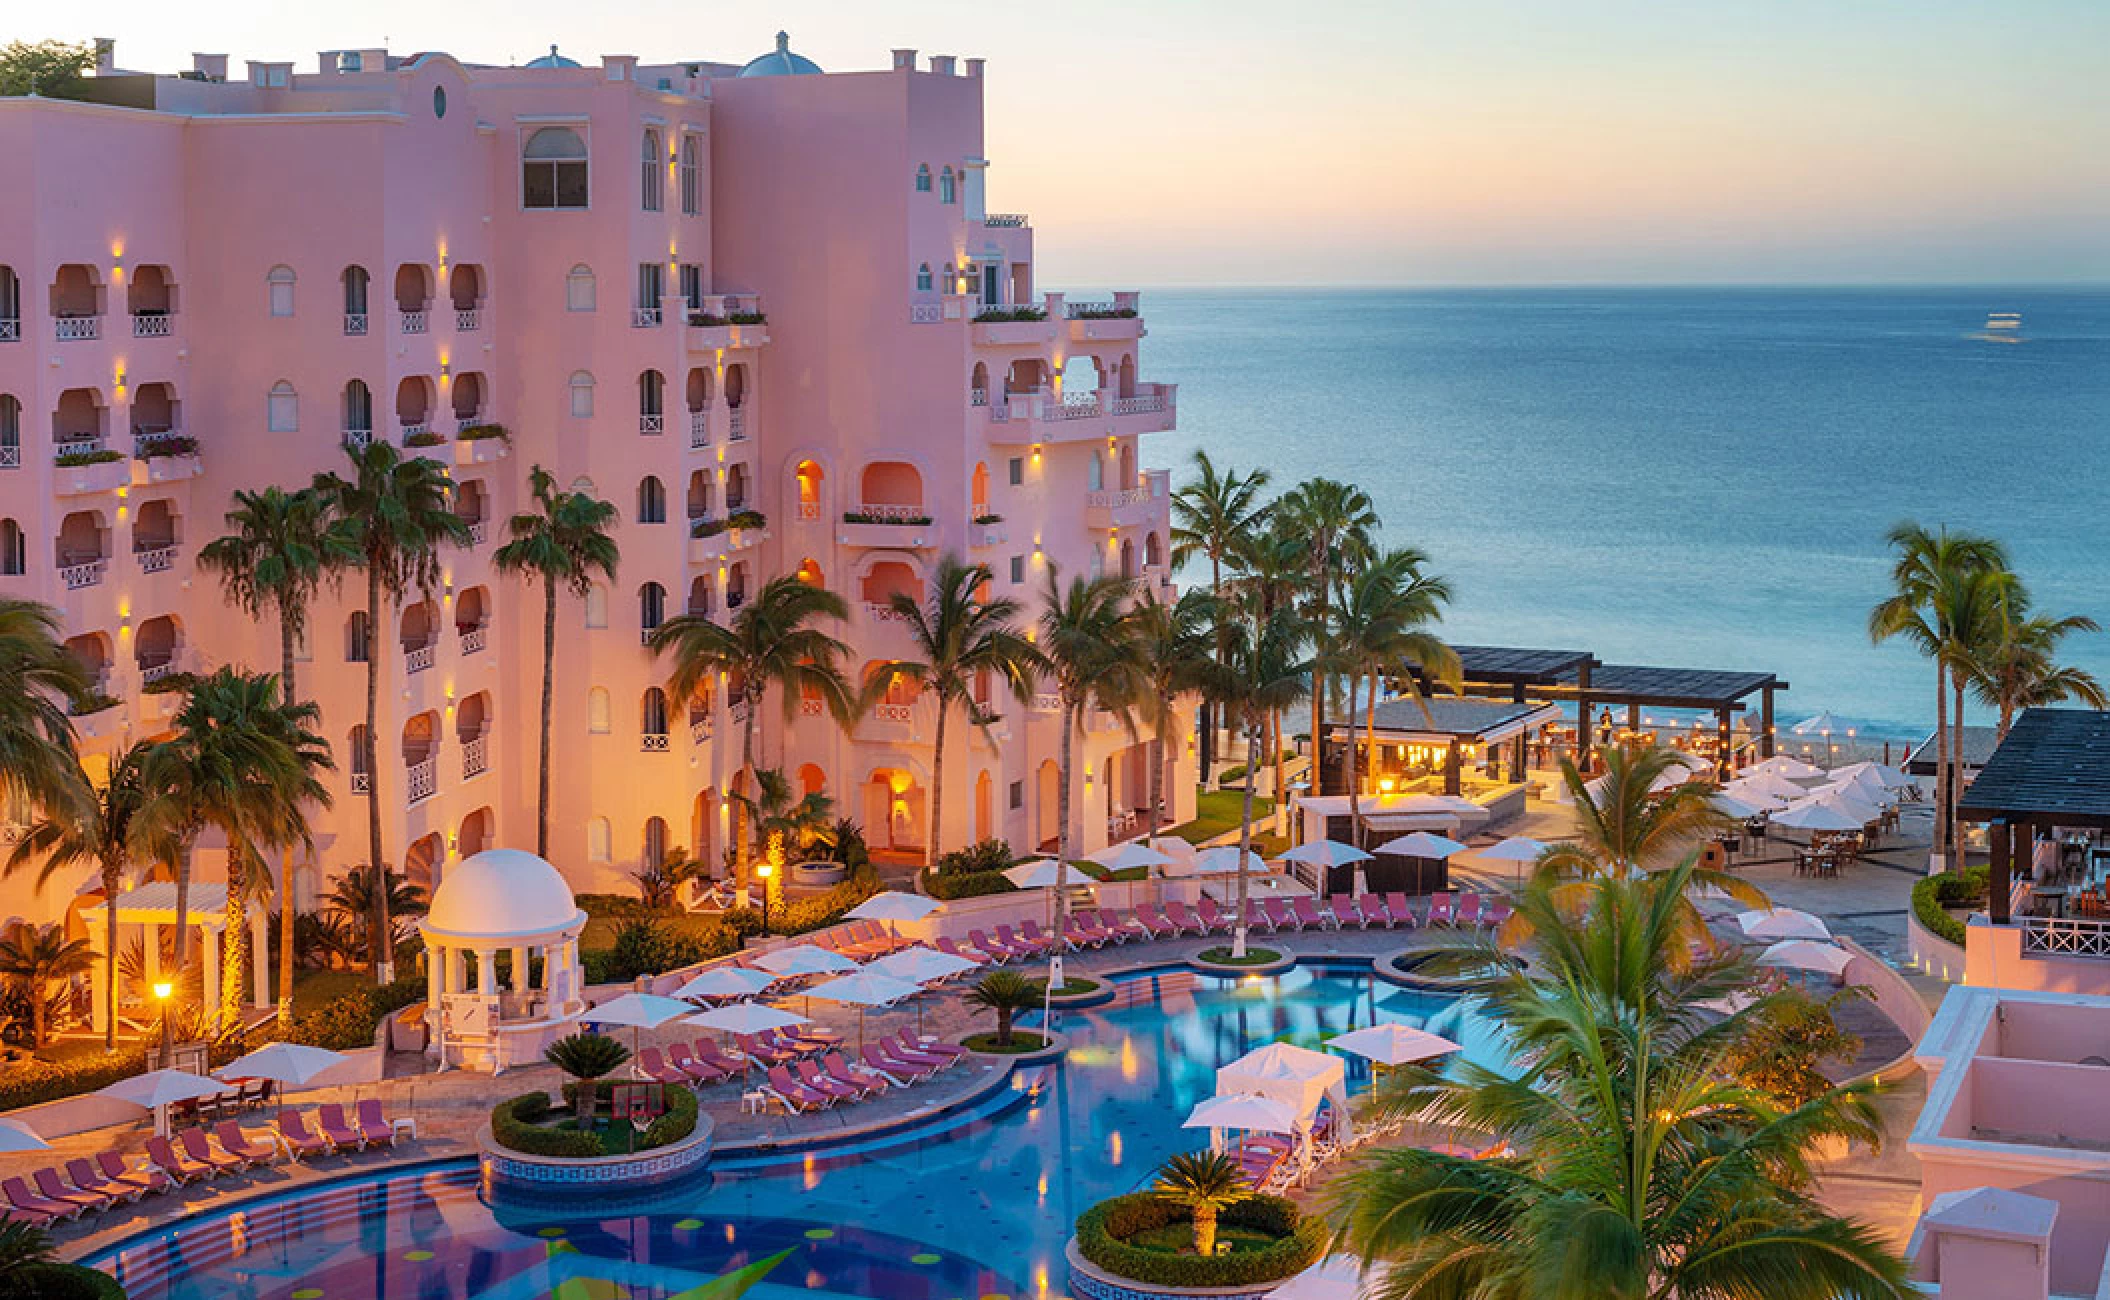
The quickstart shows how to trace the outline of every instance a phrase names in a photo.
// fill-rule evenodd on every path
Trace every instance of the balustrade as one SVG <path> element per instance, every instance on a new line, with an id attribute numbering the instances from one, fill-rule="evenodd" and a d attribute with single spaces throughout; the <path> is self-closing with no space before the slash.
<path id="1" fill-rule="evenodd" d="M 2110 961 L 2110 921 L 2081 918 L 2019 917 L 2023 930 L 2022 952 L 2028 954 Z"/>
<path id="2" fill-rule="evenodd" d="M 641 752 L 650 753 L 664 753 L 670 751 L 669 734 L 664 732 L 643 732 L 641 736 Z"/>
<path id="3" fill-rule="evenodd" d="M 487 629 L 483 624 L 462 630 L 460 634 L 460 647 L 462 655 L 469 655 L 481 652 L 486 646 Z"/>
<path id="4" fill-rule="evenodd" d="M 57 317 L 54 322 L 56 341 L 90 341 L 100 338 L 100 316 L 95 316 Z"/>
<path id="5" fill-rule="evenodd" d="M 740 441 L 746 438 L 746 424 L 744 407 L 732 407 L 729 411 L 729 435 L 731 440 Z"/>
<path id="6" fill-rule="evenodd" d="M 365 337 L 368 333 L 368 314 L 362 313 L 345 313 L 343 317 L 343 334 L 348 337 Z"/>
<path id="7" fill-rule="evenodd" d="M 487 769 L 488 755 L 488 737 L 480 734 L 463 741 L 463 768 L 465 780 L 478 776 Z"/>
<path id="8" fill-rule="evenodd" d="M 691 411 L 689 429 L 691 450 L 707 446 L 710 440 L 709 417 L 711 408 L 707 407 Z"/>
<path id="9" fill-rule="evenodd" d="M 472 332 L 480 329 L 482 322 L 482 310 L 478 308 L 455 309 L 455 328 L 459 331 Z"/>
<path id="10" fill-rule="evenodd" d="M 632 328 L 657 328 L 662 322 L 662 309 L 656 305 L 647 307 L 634 307 L 632 313 Z"/>
<path id="11" fill-rule="evenodd" d="M 152 546 L 134 551 L 136 561 L 143 575 L 168 571 L 173 567 L 176 554 L 176 546 L 172 545 Z"/>
<path id="12" fill-rule="evenodd" d="M 132 314 L 132 335 L 137 338 L 162 338 L 171 336 L 173 317 L 164 314 Z"/>
<path id="13" fill-rule="evenodd" d="M 399 313 L 400 328 L 402 333 L 408 335 L 424 335 L 429 331 L 429 313 L 424 310 L 406 310 Z"/>
<path id="14" fill-rule="evenodd" d="M 83 589 L 101 584 L 107 561 L 100 559 L 64 566 L 59 570 L 63 585 L 69 591 Z"/>
<path id="15" fill-rule="evenodd" d="M 433 796 L 437 791 L 436 760 L 429 758 L 422 762 L 411 764 L 406 770 L 406 797 L 409 804 L 414 805 Z"/>
<path id="16" fill-rule="evenodd" d="M 664 431 L 664 415 L 656 413 L 640 414 L 639 421 L 639 431 L 641 435 L 652 436 L 661 435 Z"/>
<path id="17" fill-rule="evenodd" d="M 405 652 L 405 670 L 407 675 L 413 675 L 429 669 L 434 665 L 436 657 L 436 647 L 430 644 L 408 648 Z"/>

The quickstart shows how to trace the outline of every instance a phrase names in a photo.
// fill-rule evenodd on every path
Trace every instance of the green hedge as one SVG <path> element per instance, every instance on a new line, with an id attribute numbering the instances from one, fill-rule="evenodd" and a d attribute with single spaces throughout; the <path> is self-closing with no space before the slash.
<path id="1" fill-rule="evenodd" d="M 1968 904 L 1985 900 L 1990 873 L 1989 865 L 1966 867 L 1962 873 L 1946 872 L 1923 878 L 1915 883 L 1911 892 L 1912 908 L 1916 921 L 1933 935 L 1959 946 L 1966 943 L 1966 923 L 1945 910 L 1946 906 Z"/>
<path id="2" fill-rule="evenodd" d="M 53 1262 L 29 1266 L 14 1278 L 0 1277 L 0 1300 L 126 1300 L 127 1292 L 112 1276 L 99 1270 L 69 1263 Z"/>
<path id="3" fill-rule="evenodd" d="M 1257 1195 L 1227 1207 L 1219 1214 L 1219 1225 L 1282 1235 L 1279 1243 L 1257 1250 L 1205 1257 L 1151 1250 L 1128 1244 L 1136 1234 L 1189 1219 L 1188 1211 L 1176 1202 L 1148 1192 L 1114 1197 L 1089 1208 L 1075 1223 L 1080 1253 L 1094 1265 L 1117 1276 L 1154 1285 L 1213 1288 L 1247 1286 L 1289 1278 L 1311 1266 L 1324 1253 L 1327 1237 L 1322 1220 L 1302 1215 L 1293 1202 L 1281 1197 Z"/>
<path id="4" fill-rule="evenodd" d="M 261 1027 L 256 1036 L 259 1042 L 284 1041 L 341 1052 L 372 1046 L 380 1023 L 390 1013 L 425 1000 L 428 990 L 426 976 L 416 973 L 403 975 L 391 983 L 345 995 L 317 1009 L 297 1015 L 284 1033 L 279 1032 L 275 1020 Z"/>
<path id="5" fill-rule="evenodd" d="M 547 1092 L 534 1092 L 500 1102 L 491 1112 L 492 1135 L 499 1145 L 525 1154 L 568 1159 L 598 1159 L 607 1155 L 625 1153 L 631 1143 L 624 1128 L 610 1127 L 599 1133 L 540 1126 L 550 1113 L 553 1105 Z M 678 1142 L 693 1135 L 700 1112 L 696 1096 L 685 1087 L 666 1088 L 667 1110 L 636 1139 L 634 1150 L 643 1151 Z M 613 1082 L 603 1080 L 594 1082 L 598 1099 L 604 1103 L 612 1096 Z M 569 1103 L 582 1085 L 574 1081 L 563 1086 Z"/>
<path id="6" fill-rule="evenodd" d="M 942 900 L 955 900 L 1011 892 L 1017 887 L 1000 871 L 938 873 L 926 870 L 921 875 L 922 891 L 931 897 Z"/>

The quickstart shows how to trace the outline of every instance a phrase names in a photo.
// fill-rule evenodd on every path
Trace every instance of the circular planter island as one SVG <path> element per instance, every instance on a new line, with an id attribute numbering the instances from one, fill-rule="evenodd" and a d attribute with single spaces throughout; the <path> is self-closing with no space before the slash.
<path id="1" fill-rule="evenodd" d="M 1319 1261 L 1327 1244 L 1323 1225 L 1284 1198 L 1259 1194 L 1224 1208 L 1219 1215 L 1219 1246 L 1230 1247 L 1215 1256 L 1199 1257 L 1181 1245 L 1192 1224 L 1184 1208 L 1164 1197 L 1145 1192 L 1109 1198 L 1081 1214 L 1066 1250 L 1071 1294 L 1090 1300 L 1152 1300 L 1156 1297 L 1210 1297 L 1225 1300 L 1258 1300 Z"/>
<path id="2" fill-rule="evenodd" d="M 792 865 L 789 869 L 790 884 L 804 888 L 826 888 L 839 884 L 848 877 L 848 869 L 844 864 L 822 860 L 813 860 Z"/>
<path id="3" fill-rule="evenodd" d="M 1253 946 L 1249 947 L 1243 959 L 1232 961 L 1228 944 L 1202 950 L 1187 961 L 1190 967 L 1204 974 L 1223 976 L 1266 975 L 1278 974 L 1294 967 L 1297 962 L 1296 957 L 1275 949 Z"/>
<path id="4" fill-rule="evenodd" d="M 683 1088 L 669 1088 L 669 1110 L 636 1138 L 640 1150 L 606 1153 L 607 1145 L 627 1146 L 634 1133 L 626 1121 L 612 1121 L 599 1133 L 542 1124 L 552 1112 L 547 1093 L 531 1093 L 499 1103 L 493 1110 L 492 1121 L 478 1136 L 479 1162 L 487 1187 L 521 1192 L 628 1191 L 651 1188 L 679 1179 L 707 1165 L 712 1151 L 713 1121 L 700 1113 L 694 1094 Z"/>
<path id="5" fill-rule="evenodd" d="M 1060 1033 L 1043 1028 L 1014 1028 L 1014 1046 L 1007 1049 L 993 1047 L 994 1031 L 978 1031 L 952 1037 L 949 1041 L 977 1055 L 991 1059 L 1021 1064 L 1042 1062 L 1059 1058 L 1066 1049 L 1066 1042 Z"/>

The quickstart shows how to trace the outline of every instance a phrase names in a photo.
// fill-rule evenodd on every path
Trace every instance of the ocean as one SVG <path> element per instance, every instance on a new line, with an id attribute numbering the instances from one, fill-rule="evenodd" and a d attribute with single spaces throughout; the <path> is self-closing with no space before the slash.
<path id="1" fill-rule="evenodd" d="M 1414 291 L 1165 289 L 1146 292 L 1142 377 L 1179 384 L 1179 430 L 1147 439 L 1144 460 L 1185 477 L 1192 449 L 1205 448 L 1220 465 L 1269 469 L 1278 488 L 1320 474 L 1363 486 L 1384 519 L 1384 543 L 1421 546 L 1457 590 L 1444 630 L 1456 642 L 1591 650 L 1606 663 L 1773 671 L 1792 685 L 1779 704 L 1779 726 L 1827 709 L 1873 736 L 1922 735 L 1933 721 L 1933 671 L 1905 645 L 1871 646 L 1864 627 L 1868 608 L 1887 593 L 1886 528 L 1903 519 L 1984 531 L 2004 540 L 2042 611 L 2110 618 L 2110 288 L 1704 289 Z M 2070 639 L 2067 657 L 2110 682 L 2110 634 Z M 1984 327 L 1990 312 L 2021 312 L 2018 341 L 1988 341 Z"/>

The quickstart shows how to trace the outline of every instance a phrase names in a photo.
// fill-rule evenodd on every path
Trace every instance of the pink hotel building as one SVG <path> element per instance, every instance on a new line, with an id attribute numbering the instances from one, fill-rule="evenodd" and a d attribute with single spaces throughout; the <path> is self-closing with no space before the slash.
<path id="1" fill-rule="evenodd" d="M 445 554 L 443 587 L 365 627 L 356 580 L 318 602 L 298 668 L 341 763 L 316 865 L 296 870 L 296 897 L 309 906 L 328 875 L 365 857 L 363 801 L 379 788 L 389 857 L 429 884 L 461 855 L 533 841 L 540 595 L 490 565 L 533 463 L 619 506 L 620 580 L 560 611 L 552 855 L 578 889 L 620 889 L 624 873 L 679 845 L 715 861 L 725 848 L 740 732 L 723 699 L 673 703 L 640 635 L 684 608 L 722 617 L 773 575 L 798 572 L 844 595 L 859 663 L 908 652 L 887 597 L 919 590 L 944 551 L 989 564 L 999 589 L 1035 607 L 1045 571 L 1120 573 L 1167 590 L 1167 473 L 1138 468 L 1138 437 L 1173 427 L 1175 387 L 1142 381 L 1137 295 L 1085 303 L 1038 291 L 1026 218 L 985 212 L 981 61 L 895 51 L 889 70 L 826 75 L 780 40 L 746 66 L 609 56 L 589 68 L 552 54 L 525 67 L 471 66 L 442 53 L 323 51 L 315 71 L 203 55 L 180 77 L 119 72 L 105 42 L 90 102 L 0 98 L 0 154 L 18 200 L 0 207 L 0 595 L 49 602 L 113 703 L 77 718 L 89 762 L 166 729 L 173 697 L 143 689 L 170 672 L 279 663 L 275 634 L 233 614 L 195 559 L 239 487 L 294 486 L 343 463 L 344 440 L 389 439 L 449 465 L 474 544 Z M 844 734 L 814 706 L 764 716 L 760 760 L 830 793 L 881 850 L 923 846 L 932 764 L 930 701 L 899 697 Z M 985 731 L 950 730 L 945 843 L 999 835 L 1024 848 L 1055 836 L 1057 716 L 1045 695 Z M 1122 815 L 1144 804 L 1152 745 L 1097 717 L 1084 734 L 1073 794 L 1086 850 L 1131 832 Z M 92 881 L 62 881 L 33 897 L 25 876 L 0 892 L 0 916 L 58 917 Z M 382 658 L 380 772 L 358 761 L 366 655 Z M 1191 816 L 1194 754 L 1186 735 L 1173 748 L 1168 815 Z M 510 441 L 458 436 L 496 422 Z M 724 527 L 747 510 L 767 523 Z"/>

